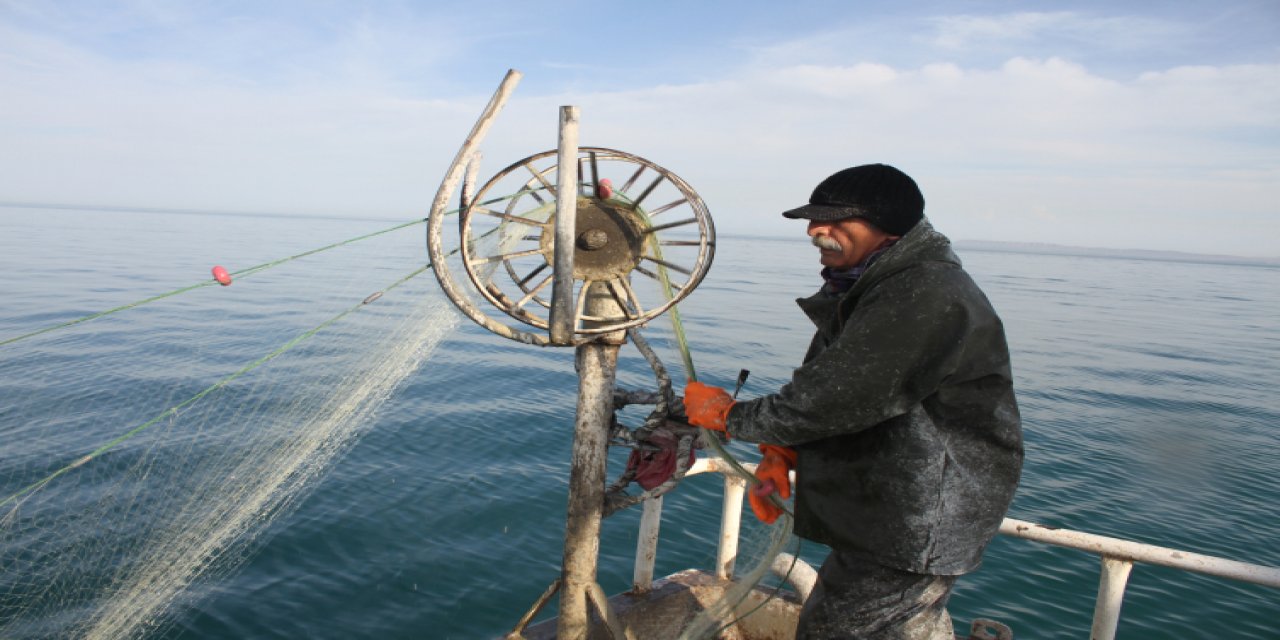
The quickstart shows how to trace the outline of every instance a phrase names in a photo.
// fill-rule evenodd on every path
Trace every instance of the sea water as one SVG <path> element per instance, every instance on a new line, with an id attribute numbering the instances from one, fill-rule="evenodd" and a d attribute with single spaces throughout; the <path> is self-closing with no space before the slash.
<path id="1" fill-rule="evenodd" d="M 1006 322 L 1028 456 L 1010 517 L 1278 567 L 1280 424 L 1280 267 L 1257 264 L 965 249 L 957 252 Z M 191 638 L 480 638 L 501 636 L 559 573 L 576 386 L 572 349 L 533 347 L 502 339 L 464 320 L 382 406 L 372 423 L 299 502 L 235 555 L 246 558 L 234 573 L 191 585 L 171 608 L 161 636 Z M 381 248 L 356 263 L 317 255 L 254 299 L 251 279 L 173 297 L 181 303 L 144 305 L 0 348 L 0 470 L 44 460 L 51 469 L 136 425 L 109 419 L 123 402 L 151 402 L 161 411 L 235 370 L 426 260 L 420 225 L 386 235 Z M 235 271 L 391 226 L 388 221 L 0 207 L 0 341 L 205 281 L 214 263 Z M 700 379 L 730 387 L 741 368 L 752 371 L 741 397 L 770 393 L 786 382 L 810 338 L 807 321 L 791 301 L 818 286 L 816 255 L 797 228 L 795 238 L 721 237 L 708 279 L 680 306 Z M 1083 638 L 1088 632 L 1100 567 L 1097 556 L 1003 537 L 993 542 L 979 571 L 960 580 L 950 606 L 960 632 L 977 616 L 1004 621 L 1022 638 Z M 1275 638 L 1280 591 L 1139 564 L 1129 582 L 1119 632 L 1121 638 Z M 689 478 L 666 501 L 657 573 L 713 566 L 721 484 L 711 476 Z M 637 516 L 634 508 L 603 523 L 599 579 L 609 593 L 629 587 Z M 280 405 L 327 356 L 320 349 L 278 367 L 262 366 Z M 81 376 L 113 375 L 120 393 L 80 407 L 67 398 Z M 628 388 L 653 388 L 647 364 L 629 347 L 623 351 L 619 383 Z M 217 442 L 215 433 L 157 432 L 156 457 L 175 441 L 188 453 Z M 77 422 L 74 437 L 24 438 L 34 421 L 74 421 L 70 413 L 98 418 Z M 659 320 L 646 332 L 676 376 L 685 376 L 668 327 Z M 137 508 L 171 490 L 144 478 L 134 488 Z M 184 384 L 155 399 L 128 390 L 175 380 Z M 41 340 L 41 362 L 21 362 L 28 342 Z M 430 274 L 404 291 L 433 296 Z M 799 553 L 818 564 L 826 550 L 808 543 Z M 20 541 L 6 540 L 3 559 L 23 554 Z M 377 332 L 377 322 L 361 320 L 347 331 Z M 732 451 L 751 460 L 751 447 L 735 443 Z M 190 343 L 202 345 L 195 355 L 175 356 Z M 97 322 L 93 342 L 76 339 Z M 67 495 L 68 510 L 84 496 Z"/>

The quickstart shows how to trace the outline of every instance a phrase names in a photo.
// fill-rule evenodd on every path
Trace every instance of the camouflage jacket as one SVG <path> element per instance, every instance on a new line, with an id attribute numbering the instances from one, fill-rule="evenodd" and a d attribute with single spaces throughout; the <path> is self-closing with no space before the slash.
<path id="1" fill-rule="evenodd" d="M 994 535 L 1016 491 L 1023 455 L 1020 420 L 1012 384 L 1004 327 L 986 297 L 961 266 L 947 239 L 924 220 L 881 256 L 847 292 L 833 295 L 827 288 L 797 302 L 818 328 L 803 363 L 778 393 L 734 405 L 726 425 L 733 438 L 791 446 L 799 452 L 794 509 L 796 534 L 893 568 L 920 573 L 954 575 L 975 570 L 987 544 Z"/>

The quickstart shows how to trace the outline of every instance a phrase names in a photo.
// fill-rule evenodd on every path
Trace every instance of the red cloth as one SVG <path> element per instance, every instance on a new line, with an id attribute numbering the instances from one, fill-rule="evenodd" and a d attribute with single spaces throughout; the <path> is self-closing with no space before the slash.
<path id="1" fill-rule="evenodd" d="M 674 475 L 677 465 L 677 450 L 679 439 L 675 434 L 665 429 L 655 429 L 645 444 L 658 447 L 658 450 L 641 449 L 633 450 L 628 461 L 628 469 L 634 468 L 636 472 L 634 481 L 644 489 L 649 490 L 661 485 Z M 695 456 L 694 449 L 691 445 L 688 457 L 691 465 Z"/>

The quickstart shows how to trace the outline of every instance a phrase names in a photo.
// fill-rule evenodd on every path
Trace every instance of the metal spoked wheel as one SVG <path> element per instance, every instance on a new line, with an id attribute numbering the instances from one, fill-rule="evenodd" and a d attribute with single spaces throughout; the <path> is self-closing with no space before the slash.
<path id="1" fill-rule="evenodd" d="M 577 191 L 565 196 L 577 198 L 572 266 L 573 278 L 573 333 L 579 339 L 638 326 L 665 312 L 695 288 L 709 269 L 714 251 L 714 227 L 703 200 L 680 177 L 647 160 L 615 149 L 584 147 L 578 151 Z M 543 330 L 548 329 L 554 266 L 557 169 L 557 151 L 546 151 L 514 163 L 489 180 L 461 213 L 459 224 L 462 266 L 477 293 L 510 317 Z M 588 303 L 593 296 L 609 296 L 614 304 L 602 306 Z M 615 314 L 588 313 L 601 308 L 616 309 Z"/>

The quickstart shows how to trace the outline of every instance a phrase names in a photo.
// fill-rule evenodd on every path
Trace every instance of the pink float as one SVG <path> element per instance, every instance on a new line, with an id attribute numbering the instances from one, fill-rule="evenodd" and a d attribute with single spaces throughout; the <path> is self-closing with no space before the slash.
<path id="1" fill-rule="evenodd" d="M 223 286 L 227 286 L 231 284 L 232 280 L 231 276 L 225 268 L 221 266 L 214 266 L 212 269 L 212 274 L 214 279 Z"/>

